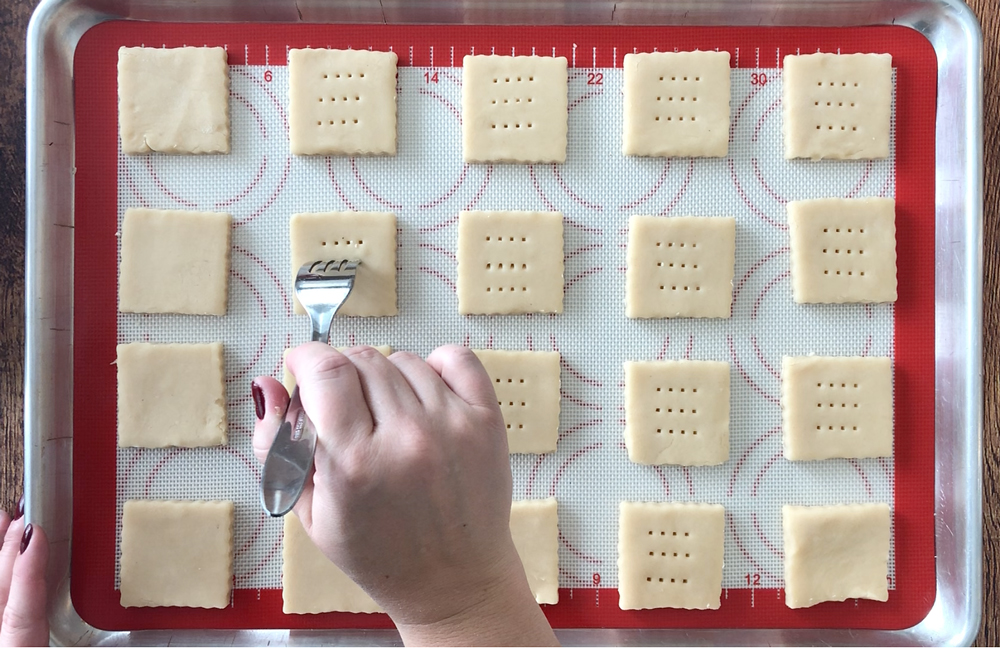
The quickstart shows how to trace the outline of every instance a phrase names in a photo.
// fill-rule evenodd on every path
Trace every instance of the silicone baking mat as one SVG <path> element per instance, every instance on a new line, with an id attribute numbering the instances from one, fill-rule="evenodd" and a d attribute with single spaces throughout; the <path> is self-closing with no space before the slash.
<path id="1" fill-rule="evenodd" d="M 936 64 L 931 46 L 914 30 L 890 27 L 836 29 L 545 27 L 281 26 L 108 23 L 90 30 L 79 43 L 75 64 L 77 151 L 76 203 L 73 602 L 82 617 L 100 628 L 376 628 L 391 625 L 384 615 L 285 616 L 281 612 L 281 521 L 266 518 L 256 502 L 259 471 L 249 443 L 253 420 L 248 381 L 257 374 L 280 375 L 282 351 L 307 339 L 307 320 L 290 312 L 288 219 L 295 211 L 388 210 L 398 215 L 398 318 L 340 318 L 332 333 L 337 344 L 385 344 L 423 354 L 446 342 L 481 348 L 559 350 L 562 355 L 562 409 L 559 448 L 552 455 L 511 457 L 515 499 L 555 496 L 560 502 L 560 603 L 543 609 L 556 627 L 908 627 L 923 618 L 934 599 L 933 451 L 934 119 Z M 236 502 L 235 589 L 227 610 L 121 609 L 116 588 L 121 505 L 131 498 L 231 499 Z M 172 47 L 224 45 L 230 59 L 232 152 L 225 156 L 123 156 L 117 137 L 116 70 L 118 46 Z M 225 210 L 234 216 L 229 312 L 222 318 L 117 313 L 117 228 L 126 207 Z M 893 144 L 887 161 L 784 161 L 781 146 L 781 61 L 783 54 L 816 52 L 890 52 L 894 68 Z M 398 53 L 398 156 L 383 158 L 295 157 L 287 149 L 287 49 L 305 46 L 389 50 Z M 781 356 L 811 354 L 891 356 L 894 363 L 896 445 L 893 458 L 792 463 L 782 458 L 779 405 Z M 225 342 L 230 429 L 228 446 L 208 449 L 117 449 L 116 445 L 116 342 Z M 724 159 L 630 159 L 620 155 L 622 62 L 626 52 L 721 49 L 732 53 L 731 148 Z M 565 165 L 463 165 L 460 135 L 462 56 L 472 53 L 557 55 L 569 62 L 569 149 Z M 791 297 L 785 204 L 790 198 L 895 196 L 900 299 L 895 305 L 795 306 Z M 621 611 L 617 599 L 617 509 L 621 500 L 714 502 L 727 508 L 722 606 L 717 611 Z M 566 311 L 559 316 L 461 317 L 454 292 L 457 213 L 465 209 L 556 209 L 565 215 Z M 733 318 L 725 320 L 628 320 L 624 314 L 624 253 L 630 214 L 733 216 L 738 220 Z M 623 442 L 623 361 L 679 358 L 723 360 L 732 364 L 730 461 L 715 467 L 639 466 L 628 461 Z M 889 602 L 849 601 L 789 611 L 783 601 L 781 505 L 887 501 L 894 511 Z"/>

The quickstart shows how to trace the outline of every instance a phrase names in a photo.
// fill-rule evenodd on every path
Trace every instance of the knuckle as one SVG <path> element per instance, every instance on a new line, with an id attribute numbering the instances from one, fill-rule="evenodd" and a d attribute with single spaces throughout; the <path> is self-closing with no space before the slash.
<path id="1" fill-rule="evenodd" d="M 371 346 L 357 346 L 344 351 L 344 355 L 345 355 L 351 358 L 360 358 L 369 361 L 384 357 L 381 352 Z"/>
<path id="2" fill-rule="evenodd" d="M 314 375 L 318 377 L 327 377 L 353 370 L 353 366 L 349 359 L 339 353 L 323 354 L 314 360 L 311 368 Z"/>
<path id="3" fill-rule="evenodd" d="M 8 601 L 8 605 L 4 609 L 1 623 L 4 634 L 18 636 L 27 634 L 35 630 L 40 620 L 29 617 L 18 605 Z"/>

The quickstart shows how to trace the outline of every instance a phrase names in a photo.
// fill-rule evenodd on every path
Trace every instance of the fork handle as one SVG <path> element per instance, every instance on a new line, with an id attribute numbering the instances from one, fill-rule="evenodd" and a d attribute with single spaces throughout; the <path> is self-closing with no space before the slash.
<path id="1" fill-rule="evenodd" d="M 339 304 L 337 309 L 331 309 L 318 311 L 315 318 L 310 318 L 312 329 L 312 341 L 328 344 L 330 336 L 333 318 L 339 308 Z"/>

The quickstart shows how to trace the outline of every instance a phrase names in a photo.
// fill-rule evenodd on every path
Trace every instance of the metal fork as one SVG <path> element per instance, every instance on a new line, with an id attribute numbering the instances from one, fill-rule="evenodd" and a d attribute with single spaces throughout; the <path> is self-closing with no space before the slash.
<path id="1" fill-rule="evenodd" d="M 271 516 L 280 517 L 290 511 L 300 497 L 312 465 L 317 437 L 315 429 L 302 407 L 297 384 L 291 395 L 283 420 L 266 458 L 261 475 L 260 495 L 262 506 Z M 312 339 L 328 345 L 333 318 L 352 292 L 360 260 L 331 260 L 310 262 L 301 266 L 295 278 L 294 293 L 309 316 L 312 329 Z"/>

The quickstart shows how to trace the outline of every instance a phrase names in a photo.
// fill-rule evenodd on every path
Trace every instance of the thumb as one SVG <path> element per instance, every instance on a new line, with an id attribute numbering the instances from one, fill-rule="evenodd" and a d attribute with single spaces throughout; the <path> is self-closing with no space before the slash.
<path id="1" fill-rule="evenodd" d="M 29 524 L 25 528 L 21 543 L 21 552 L 15 560 L 9 596 L 0 625 L 0 646 L 42 646 L 49 644 L 49 627 L 47 618 L 45 573 L 49 550 L 47 538 L 42 528 L 34 524 Z"/>

